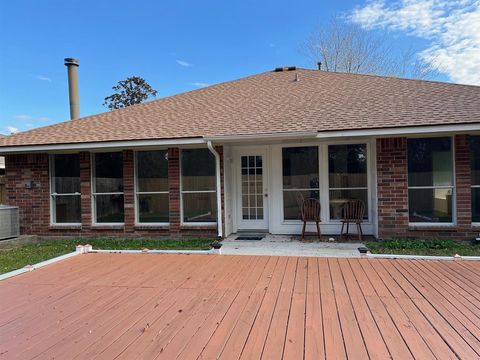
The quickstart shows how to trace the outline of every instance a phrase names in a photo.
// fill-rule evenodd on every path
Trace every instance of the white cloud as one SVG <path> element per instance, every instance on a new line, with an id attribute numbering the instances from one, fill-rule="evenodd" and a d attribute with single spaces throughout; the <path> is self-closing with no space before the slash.
<path id="1" fill-rule="evenodd" d="M 24 114 L 22 114 L 14 116 L 14 118 L 15 120 L 24 121 L 32 120 L 33 118 L 32 116 Z"/>
<path id="2" fill-rule="evenodd" d="M 200 82 L 195 82 L 191 83 L 193 86 L 200 87 L 205 87 L 210 85 L 211 84 Z"/>
<path id="3" fill-rule="evenodd" d="M 186 61 L 182 60 L 176 60 L 176 62 L 180 65 L 184 67 L 190 67 L 194 65 Z"/>
<path id="4" fill-rule="evenodd" d="M 439 71 L 448 75 L 452 81 L 467 84 L 480 85 L 480 0 L 460 0 L 456 1 L 442 0 L 400 0 L 387 2 L 380 0 L 374 0 L 363 6 L 355 8 L 349 18 L 353 22 L 358 24 L 367 29 L 384 29 L 404 32 L 408 35 L 426 40 L 429 44 L 419 55 L 421 60 L 430 65 L 438 67 Z"/>
<path id="5" fill-rule="evenodd" d="M 43 81 L 52 82 L 52 79 L 46 76 L 41 75 L 37 75 L 36 78 L 37 79 Z"/>
<path id="6" fill-rule="evenodd" d="M 15 127 L 11 126 L 7 126 L 7 131 L 8 129 L 9 133 L 13 134 L 19 132 L 19 129 Z"/>

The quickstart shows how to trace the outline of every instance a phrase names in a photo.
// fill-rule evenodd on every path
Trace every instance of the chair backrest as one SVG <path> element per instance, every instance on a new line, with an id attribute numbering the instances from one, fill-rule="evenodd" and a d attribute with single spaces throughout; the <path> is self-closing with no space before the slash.
<path id="1" fill-rule="evenodd" d="M 350 200 L 345 203 L 343 210 L 343 219 L 346 220 L 351 220 L 362 221 L 364 217 L 365 213 L 365 205 L 363 201 L 356 199 L 354 200 Z"/>
<path id="2" fill-rule="evenodd" d="M 307 199 L 305 199 L 302 205 L 301 212 L 303 222 L 304 221 L 320 221 L 320 217 L 321 207 L 320 203 L 317 199 L 311 198 Z"/>

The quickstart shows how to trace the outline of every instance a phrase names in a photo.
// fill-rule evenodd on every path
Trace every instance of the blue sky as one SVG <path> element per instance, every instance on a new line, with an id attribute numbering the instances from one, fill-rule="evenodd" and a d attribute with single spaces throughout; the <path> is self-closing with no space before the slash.
<path id="1" fill-rule="evenodd" d="M 157 1 L 25 0 L 7 1 L 0 1 L 0 133 L 6 134 L 16 129 L 21 131 L 69 119 L 66 70 L 62 62 L 65 57 L 79 57 L 80 108 L 82 116 L 107 111 L 102 105 L 104 97 L 111 94 L 111 88 L 117 81 L 133 75 L 144 77 L 158 92 L 158 97 L 165 96 L 271 69 L 280 65 L 313 66 L 299 50 L 300 46 L 321 22 L 327 21 L 334 15 L 343 15 L 368 30 L 385 32 L 401 46 L 415 46 L 425 62 L 433 52 L 436 59 L 441 58 L 443 74 L 438 79 L 467 83 L 480 83 L 475 74 L 480 72 L 479 60 L 480 1 L 458 0 L 456 7 L 442 0 L 360 1 L 226 1 Z M 452 29 L 452 24 L 461 24 Z M 458 49 L 460 42 L 464 48 Z"/>

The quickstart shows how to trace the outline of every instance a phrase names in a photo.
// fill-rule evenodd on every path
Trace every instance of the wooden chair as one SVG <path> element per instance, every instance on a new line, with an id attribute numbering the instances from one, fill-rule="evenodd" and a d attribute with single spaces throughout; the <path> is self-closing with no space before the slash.
<path id="1" fill-rule="evenodd" d="M 313 198 L 309 198 L 304 200 L 301 209 L 301 215 L 303 223 L 302 236 L 302 240 L 304 239 L 306 227 L 307 222 L 315 222 L 317 229 L 317 234 L 320 241 L 321 235 L 320 228 L 319 224 L 321 220 L 320 221 L 321 206 L 318 200 Z"/>
<path id="2" fill-rule="evenodd" d="M 341 233 L 341 237 L 346 236 L 348 239 L 349 233 L 349 223 L 356 224 L 359 241 L 362 241 L 363 232 L 362 229 L 361 224 L 363 220 L 365 212 L 365 205 L 362 200 L 355 199 L 357 200 L 350 200 L 345 203 L 343 209 L 343 215 Z M 344 227 L 346 223 L 346 231 L 344 234 Z"/>

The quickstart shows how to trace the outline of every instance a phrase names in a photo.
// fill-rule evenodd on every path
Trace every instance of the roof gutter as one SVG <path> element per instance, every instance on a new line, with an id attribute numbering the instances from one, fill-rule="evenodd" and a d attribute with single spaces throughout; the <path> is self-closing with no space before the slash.
<path id="1" fill-rule="evenodd" d="M 126 148 L 130 148 L 154 146 L 170 146 L 193 145 L 197 145 L 201 144 L 205 145 L 205 141 L 201 138 L 181 138 L 177 139 L 151 140 L 135 140 L 113 141 L 100 142 L 82 143 L 58 144 L 34 145 L 21 146 L 23 145 L 0 147 L 0 154 L 37 152 L 60 151 L 100 150 L 105 149 Z"/>
<path id="2" fill-rule="evenodd" d="M 207 141 L 207 146 L 210 151 L 215 157 L 216 169 L 216 182 L 217 214 L 217 219 L 218 237 L 221 238 L 223 237 L 223 228 L 222 215 L 221 184 L 221 171 L 220 156 L 214 147 L 211 141 Z"/>
<path id="3" fill-rule="evenodd" d="M 308 131 L 304 132 L 293 132 L 273 133 L 234 135 L 205 136 L 204 140 L 208 142 L 209 141 L 233 142 L 242 141 L 273 140 L 291 139 L 302 138 L 315 138 L 318 133 L 317 131 Z"/>
<path id="4" fill-rule="evenodd" d="M 385 137 L 401 135 L 406 136 L 413 135 L 445 133 L 458 132 L 465 132 L 480 131 L 480 122 L 478 123 L 466 124 L 450 125 L 420 126 L 397 128 L 360 129 L 356 130 L 322 131 L 315 136 L 320 139 L 327 139 L 349 137 L 365 137 L 370 136 L 381 137 Z"/>

